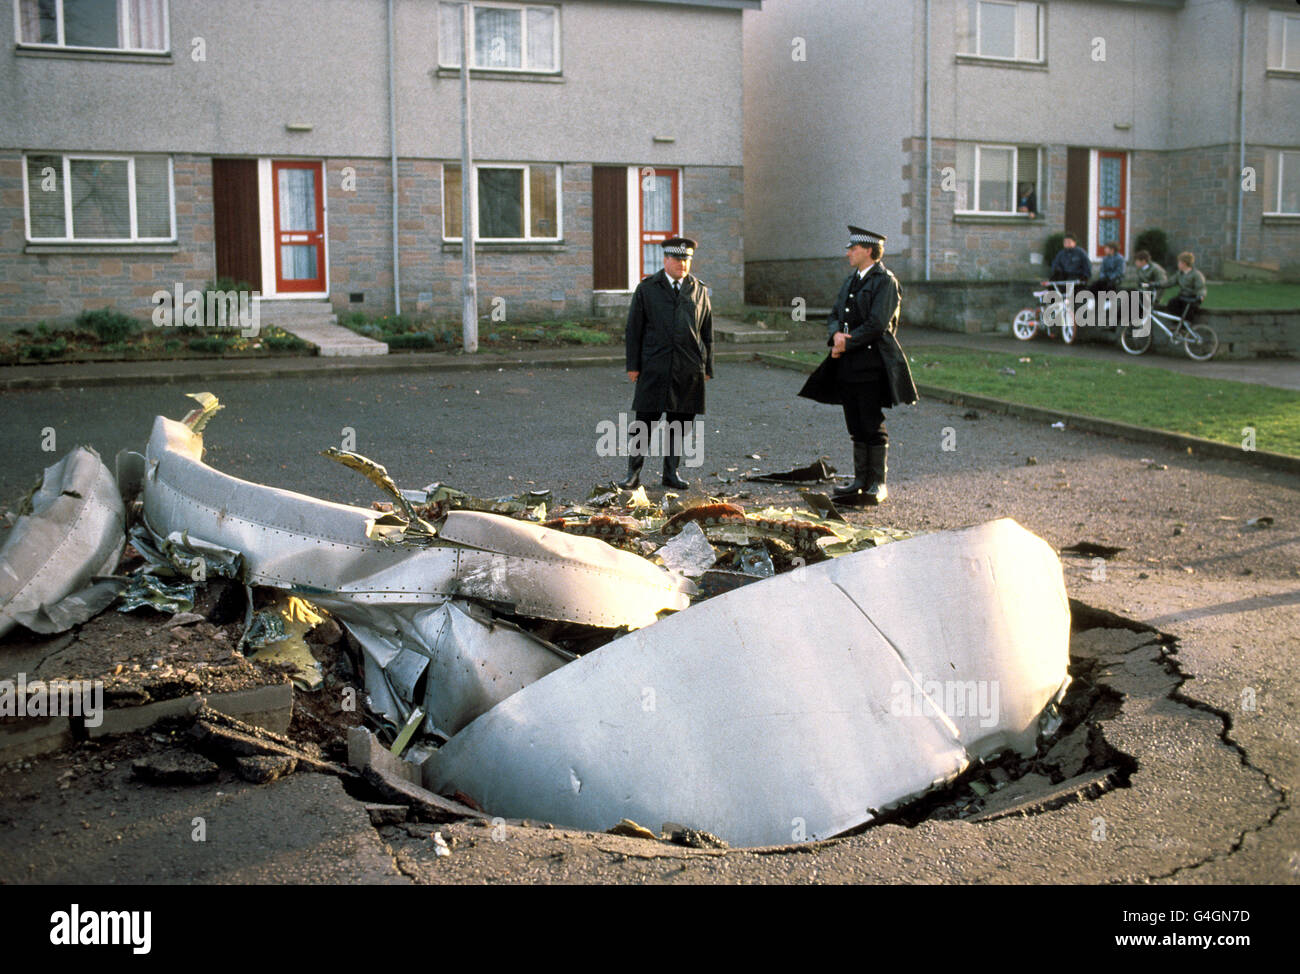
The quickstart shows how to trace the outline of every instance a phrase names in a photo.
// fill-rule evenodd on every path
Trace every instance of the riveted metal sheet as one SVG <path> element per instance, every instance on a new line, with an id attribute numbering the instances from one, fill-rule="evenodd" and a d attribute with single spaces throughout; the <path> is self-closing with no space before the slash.
<path id="1" fill-rule="evenodd" d="M 446 519 L 452 531 L 440 542 L 418 548 L 387 545 L 366 535 L 375 512 L 242 481 L 206 467 L 200 460 L 202 440 L 181 424 L 159 417 L 147 453 L 152 469 L 144 490 L 144 518 L 150 529 L 162 537 L 176 530 L 243 553 L 249 583 L 321 593 L 334 593 L 377 604 L 438 604 L 455 595 L 508 605 L 522 615 L 608 627 L 648 625 L 664 610 L 683 610 L 689 603 L 689 584 L 638 557 L 594 539 L 577 538 L 494 514 L 455 512 Z"/>

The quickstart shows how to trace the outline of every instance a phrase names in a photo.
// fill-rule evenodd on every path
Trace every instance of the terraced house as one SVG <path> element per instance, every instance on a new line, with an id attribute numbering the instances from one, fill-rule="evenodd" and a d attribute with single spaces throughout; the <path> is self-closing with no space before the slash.
<path id="1" fill-rule="evenodd" d="M 464 4 L 422 0 L 6 0 L 12 7 L 12 40 L 0 58 L 0 326 L 13 327 L 108 305 L 146 319 L 154 291 L 224 279 L 246 282 L 270 301 L 329 302 L 335 310 L 423 312 L 459 321 L 461 305 L 461 28 Z M 698 272 L 713 288 L 715 304 L 738 303 L 743 291 L 741 63 L 742 9 L 759 9 L 759 0 L 571 0 L 535 3 L 474 0 L 472 15 L 473 178 L 477 181 L 478 294 L 484 312 L 499 298 L 513 317 L 556 317 L 625 305 L 636 282 L 659 267 L 658 242 L 683 231 L 700 240 Z"/>
<path id="2" fill-rule="evenodd" d="M 889 236 L 886 261 L 904 280 L 1024 279 L 1043 274 L 1040 254 L 1048 234 L 1070 228 L 1095 260 L 1108 240 L 1130 256 L 1136 235 L 1146 227 L 1166 230 L 1172 250 L 1192 249 L 1206 272 L 1219 274 L 1228 260 L 1295 265 L 1300 244 L 1300 6 L 1290 0 L 787 0 L 746 16 L 746 284 L 752 300 L 788 302 L 793 294 L 824 302 L 843 277 L 844 223 L 859 222 Z"/>

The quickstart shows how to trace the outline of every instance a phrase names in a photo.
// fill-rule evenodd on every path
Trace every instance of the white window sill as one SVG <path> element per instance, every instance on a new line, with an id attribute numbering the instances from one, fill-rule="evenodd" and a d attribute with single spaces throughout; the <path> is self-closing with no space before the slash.
<path id="1" fill-rule="evenodd" d="M 108 61 L 124 63 L 173 64 L 173 57 L 170 51 L 160 52 L 132 51 L 108 49 L 41 47 L 17 45 L 14 54 L 24 57 L 47 58 L 73 60 Z"/>
<path id="2" fill-rule="evenodd" d="M 956 211 L 953 216 L 954 222 L 981 222 L 1013 225 L 1020 224 L 1032 224 L 1045 222 L 1045 215 L 1040 213 L 1034 214 L 972 211 Z"/>
<path id="3" fill-rule="evenodd" d="M 28 242 L 24 249 L 24 254 L 43 255 L 107 255 L 140 254 L 174 254 L 179 252 L 179 245 L 175 241 L 149 242 L 124 241 L 120 243 L 101 242 Z"/>
<path id="4" fill-rule="evenodd" d="M 521 240 L 513 241 L 491 240 L 485 241 L 475 240 L 475 251 L 479 253 L 538 252 L 536 253 L 563 252 L 566 248 L 566 243 L 562 240 Z M 462 249 L 462 242 L 458 240 L 443 240 L 442 251 L 446 253 L 459 253 Z"/>
<path id="5" fill-rule="evenodd" d="M 1012 59 L 965 53 L 958 53 L 955 57 L 956 63 L 1017 69 L 1022 70 L 1047 71 L 1048 67 L 1045 59 L 1040 61 Z"/>
<path id="6" fill-rule="evenodd" d="M 470 74 L 471 80 L 487 80 L 561 84 L 566 82 L 564 76 L 559 72 L 538 72 L 523 70 L 508 70 L 471 68 Z M 459 79 L 461 75 L 461 68 L 438 67 L 434 73 L 437 78 L 450 78 Z"/>

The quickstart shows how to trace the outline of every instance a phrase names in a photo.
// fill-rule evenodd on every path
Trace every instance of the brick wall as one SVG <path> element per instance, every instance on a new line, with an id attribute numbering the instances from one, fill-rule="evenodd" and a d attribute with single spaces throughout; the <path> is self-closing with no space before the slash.
<path id="1" fill-rule="evenodd" d="M 43 320 L 52 324 L 66 322 L 85 310 L 111 307 L 138 319 L 148 319 L 154 308 L 149 298 L 158 289 L 172 290 L 178 282 L 188 288 L 199 288 L 215 276 L 211 163 L 208 157 L 177 155 L 173 157 L 178 245 L 145 253 L 127 253 L 112 247 L 79 248 L 77 253 L 27 253 L 25 217 L 23 205 L 23 161 L 20 153 L 0 153 L 0 286 L 0 328 L 29 327 Z"/>
<path id="2" fill-rule="evenodd" d="M 1232 146 L 1221 145 L 1160 153 L 1164 160 L 1163 174 L 1167 187 L 1167 215 L 1164 229 L 1168 233 L 1172 256 L 1185 249 L 1197 255 L 1197 267 L 1208 275 L 1219 272 L 1221 258 L 1232 255 L 1235 235 L 1234 221 L 1236 192 L 1238 183 L 1237 152 Z"/>
<path id="3" fill-rule="evenodd" d="M 142 254 L 107 247 L 70 254 L 26 254 L 21 155 L 11 152 L 0 158 L 0 328 L 27 327 L 43 319 L 60 323 L 87 309 L 108 305 L 145 320 L 153 310 L 149 298 L 157 288 L 198 288 L 215 277 L 211 159 L 177 154 L 174 158 L 178 244 Z M 480 314 L 491 315 L 494 299 L 503 299 L 506 321 L 589 316 L 593 313 L 591 164 L 569 163 L 562 170 L 563 242 L 556 244 L 478 246 L 477 267 Z M 386 159 L 330 158 L 325 161 L 328 220 L 330 300 L 338 311 L 361 310 L 369 314 L 393 313 L 391 173 Z M 459 245 L 443 243 L 442 165 L 435 160 L 398 160 L 402 311 L 453 324 L 461 317 L 461 258 Z M 744 285 L 742 171 L 739 167 L 689 167 L 684 170 L 685 230 L 700 241 L 699 275 L 712 287 L 715 306 L 733 307 L 741 303 Z"/>
<path id="4" fill-rule="evenodd" d="M 683 173 L 683 194 L 684 204 L 683 233 L 699 241 L 699 250 L 692 270 L 711 288 L 711 300 L 715 309 L 736 308 L 744 301 L 745 273 L 743 231 L 743 170 L 738 167 L 687 167 Z"/>

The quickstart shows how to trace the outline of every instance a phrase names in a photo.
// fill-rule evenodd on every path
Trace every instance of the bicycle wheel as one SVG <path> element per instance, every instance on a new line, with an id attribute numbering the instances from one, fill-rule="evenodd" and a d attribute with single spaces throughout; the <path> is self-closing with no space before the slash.
<path id="1" fill-rule="evenodd" d="M 1074 344 L 1079 336 L 1073 313 L 1066 312 L 1061 315 L 1061 337 L 1064 344 Z"/>
<path id="2" fill-rule="evenodd" d="M 1149 349 L 1152 341 L 1152 330 L 1150 320 L 1136 325 L 1130 324 L 1125 326 L 1121 329 L 1119 342 L 1124 351 L 1133 355 L 1141 355 Z"/>
<path id="3" fill-rule="evenodd" d="M 1184 329 L 1190 334 L 1184 346 L 1188 357 L 1198 361 L 1206 361 L 1212 358 L 1217 351 L 1218 345 L 1217 335 L 1212 328 L 1206 325 L 1192 326 L 1187 324 Z"/>
<path id="4" fill-rule="evenodd" d="M 1013 320 L 1012 331 L 1015 337 L 1020 340 L 1027 341 L 1033 339 L 1038 332 L 1039 326 L 1038 311 L 1032 308 L 1025 308 L 1018 312 Z"/>

